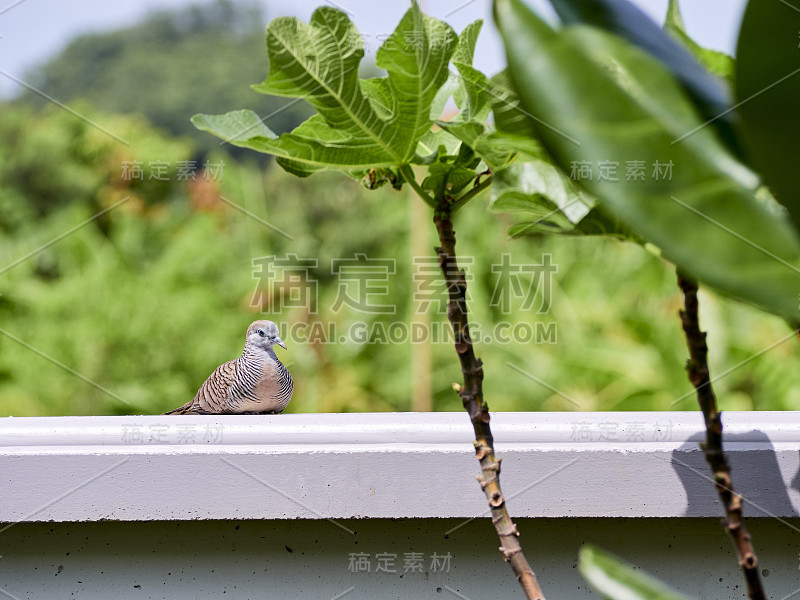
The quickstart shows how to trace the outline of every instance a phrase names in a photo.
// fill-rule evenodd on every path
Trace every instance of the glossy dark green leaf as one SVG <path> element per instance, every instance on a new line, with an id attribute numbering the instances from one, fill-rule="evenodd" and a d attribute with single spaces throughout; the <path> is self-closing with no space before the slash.
<path id="1" fill-rule="evenodd" d="M 800 0 L 772 1 L 756 1 L 750 0 L 744 15 L 738 43 L 736 73 L 736 93 L 739 109 L 753 158 L 777 200 L 787 208 L 798 231 L 800 231 L 800 184 L 798 180 L 798 139 L 800 132 L 800 42 Z"/>
<path id="2" fill-rule="evenodd" d="M 737 156 L 743 157 L 742 145 L 737 134 L 738 119 L 735 112 L 729 110 L 732 105 L 730 92 L 721 81 L 706 71 L 692 55 L 690 51 L 665 32 L 642 11 L 628 0 L 549 0 L 562 20 L 569 25 L 578 23 L 596 26 L 620 36 L 649 53 L 660 61 L 682 85 L 703 116 L 709 120 L 722 139 Z"/>
<path id="3" fill-rule="evenodd" d="M 800 243 L 788 220 L 755 197 L 758 177 L 734 159 L 696 111 L 670 73 L 651 56 L 618 37 L 592 27 L 573 26 L 556 33 L 519 0 L 495 0 L 495 14 L 506 48 L 510 72 L 524 108 L 548 127 L 537 127 L 540 138 L 556 164 L 567 174 L 575 164 L 589 164 L 593 173 L 578 182 L 640 236 L 657 246 L 667 258 L 704 283 L 794 321 L 800 320 L 797 300 L 800 289 Z M 645 165 L 643 177 L 628 177 L 628 166 Z M 602 176 L 602 164 L 619 166 L 614 176 Z"/>
<path id="4" fill-rule="evenodd" d="M 582 547 L 579 553 L 579 570 L 592 589 L 598 593 L 607 600 L 688 600 L 690 598 L 671 589 L 662 582 L 644 572 L 633 567 L 615 556 L 594 546 L 587 544 Z"/>

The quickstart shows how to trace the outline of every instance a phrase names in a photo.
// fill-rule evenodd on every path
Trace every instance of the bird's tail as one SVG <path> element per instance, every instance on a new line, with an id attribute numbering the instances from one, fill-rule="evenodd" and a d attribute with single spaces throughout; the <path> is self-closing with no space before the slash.
<path id="1" fill-rule="evenodd" d="M 182 406 L 162 414 L 166 415 L 170 415 L 193 414 L 197 414 L 197 412 L 192 409 L 193 401 L 190 401 Z"/>

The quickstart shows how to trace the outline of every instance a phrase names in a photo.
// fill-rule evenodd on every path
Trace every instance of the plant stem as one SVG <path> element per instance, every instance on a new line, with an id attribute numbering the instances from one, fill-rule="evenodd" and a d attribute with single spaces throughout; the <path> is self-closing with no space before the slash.
<path id="1" fill-rule="evenodd" d="M 723 451 L 721 414 L 717 408 L 715 395 L 711 384 L 707 360 L 708 348 L 706 340 L 706 333 L 700 330 L 698 314 L 697 283 L 678 271 L 678 283 L 684 295 L 684 310 L 679 311 L 690 355 L 687 365 L 689 379 L 697 391 L 697 398 L 704 416 L 706 431 L 706 442 L 701 444 L 706 460 L 710 465 L 717 490 L 726 514 L 722 522 L 732 539 L 736 549 L 739 564 L 742 570 L 750 600 L 767 600 L 758 571 L 757 558 L 751 542 L 751 538 L 744 525 L 742 518 L 742 497 L 734 492 L 729 463 Z"/>
<path id="2" fill-rule="evenodd" d="M 436 201 L 422 189 L 416 180 L 412 167 L 408 164 L 405 164 L 400 167 L 400 172 L 405 180 L 424 201 L 435 210 L 437 206 Z"/>
<path id="3" fill-rule="evenodd" d="M 450 218 L 452 206 L 443 199 L 434 214 L 434 221 L 441 245 L 436 250 L 449 295 L 447 314 L 453 328 L 455 345 L 460 361 L 463 378 L 463 385 L 454 384 L 472 423 L 475 435 L 476 456 L 480 463 L 482 472 L 478 480 L 488 500 L 494 524 L 501 542 L 500 550 L 505 561 L 509 563 L 529 600 L 545 600 L 540 588 L 534 572 L 525 558 L 518 538 L 519 534 L 509 514 L 501 491 L 499 479 L 501 458 L 495 457 L 488 406 L 483 398 L 482 385 L 483 374 L 482 363 L 475 355 L 470 335 L 466 299 L 466 280 L 464 272 L 459 270 L 455 252 L 455 235 Z"/>
<path id="4" fill-rule="evenodd" d="M 454 201 L 451 206 L 451 214 L 455 213 L 459 209 L 472 199 L 488 188 L 492 185 L 492 177 L 489 176 L 470 190 Z"/>

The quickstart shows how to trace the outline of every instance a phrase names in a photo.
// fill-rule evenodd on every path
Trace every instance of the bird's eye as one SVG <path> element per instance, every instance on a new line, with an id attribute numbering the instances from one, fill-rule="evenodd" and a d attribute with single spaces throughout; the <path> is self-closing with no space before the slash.
<path id="1" fill-rule="evenodd" d="M 261 329 L 260 328 L 257 332 L 261 337 L 265 337 L 266 335 L 265 331 Z"/>

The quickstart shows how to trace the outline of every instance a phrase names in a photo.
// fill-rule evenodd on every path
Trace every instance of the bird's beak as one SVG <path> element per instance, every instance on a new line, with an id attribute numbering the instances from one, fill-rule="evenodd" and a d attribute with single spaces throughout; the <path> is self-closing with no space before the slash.
<path id="1" fill-rule="evenodd" d="M 285 349 L 287 349 L 287 348 L 284 342 L 278 337 L 276 337 L 275 342 L 278 345 Z"/>

